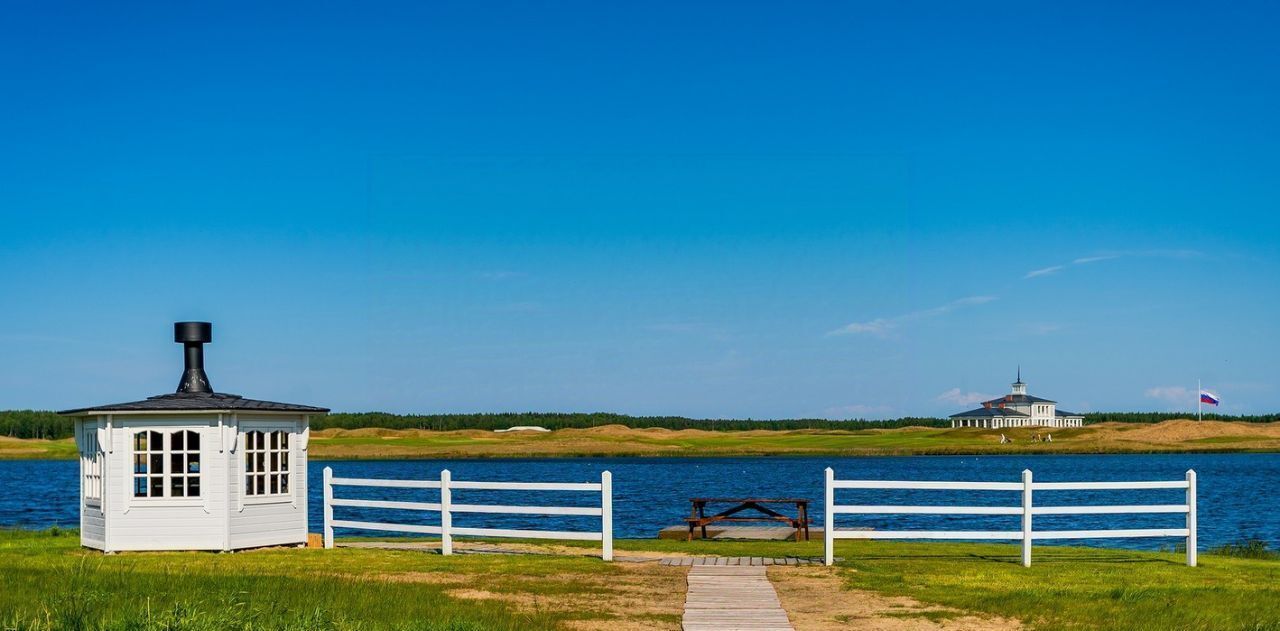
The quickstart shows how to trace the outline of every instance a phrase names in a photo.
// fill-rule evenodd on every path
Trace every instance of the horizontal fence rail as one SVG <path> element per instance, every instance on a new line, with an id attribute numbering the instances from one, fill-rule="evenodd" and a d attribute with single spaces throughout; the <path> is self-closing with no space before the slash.
<path id="1" fill-rule="evenodd" d="M 834 539 L 928 539 L 951 540 L 1005 540 L 1022 542 L 1022 565 L 1031 566 L 1031 541 L 1076 539 L 1167 537 L 1185 538 L 1187 564 L 1194 567 L 1197 563 L 1196 472 L 1188 469 L 1184 480 L 1162 481 L 1076 482 L 1035 483 L 1031 470 L 1024 470 L 1021 483 L 983 482 L 845 480 L 835 480 L 833 469 L 825 470 L 825 497 L 826 517 L 824 527 L 825 561 L 828 566 L 834 562 Z M 1002 531 L 936 531 L 914 530 L 885 531 L 838 529 L 834 516 L 850 514 L 989 515 L 1021 516 L 1021 529 Z M 1021 492 L 1021 506 L 921 506 L 899 505 L 839 505 L 834 502 L 836 489 L 987 491 Z M 1184 489 L 1186 498 L 1183 504 L 1150 505 L 1034 506 L 1033 491 L 1096 490 L 1151 490 L 1155 489 Z M 1061 530 L 1033 530 L 1033 515 L 1104 515 L 1108 514 L 1185 514 L 1185 528 Z"/>
<path id="2" fill-rule="evenodd" d="M 330 466 L 324 469 L 324 547 L 334 548 L 334 528 L 342 528 L 440 535 L 442 554 L 452 555 L 453 536 L 465 536 L 600 541 L 602 545 L 602 558 L 608 562 L 613 559 L 612 480 L 610 471 L 602 471 L 600 483 L 570 483 L 453 481 L 449 470 L 442 470 L 439 480 L 394 480 L 343 478 L 334 477 Z M 511 529 L 452 526 L 453 517 L 455 513 L 476 514 L 538 515 L 586 516 L 600 518 L 600 531 L 560 531 Z M 456 503 L 452 501 L 453 492 L 458 490 L 595 492 L 600 494 L 600 507 L 582 507 Z M 352 507 L 435 512 L 440 514 L 440 526 L 334 519 L 334 507 Z M 336 498 L 333 490 L 335 486 L 395 488 L 440 489 L 440 502 L 424 502 Z"/>

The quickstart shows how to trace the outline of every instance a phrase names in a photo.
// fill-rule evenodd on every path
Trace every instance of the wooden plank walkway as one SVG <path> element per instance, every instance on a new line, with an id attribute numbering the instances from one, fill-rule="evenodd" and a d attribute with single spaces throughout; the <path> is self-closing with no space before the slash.
<path id="1" fill-rule="evenodd" d="M 773 587 L 766 576 L 766 568 L 762 565 L 699 565 L 691 567 L 688 577 L 688 589 L 681 627 L 686 631 L 794 631 Z"/>
<path id="2" fill-rule="evenodd" d="M 805 565 L 822 564 L 825 560 L 821 557 L 734 557 L 705 556 L 701 557 L 664 557 L 659 560 L 661 565 L 674 566 L 757 566 L 780 565 Z"/>

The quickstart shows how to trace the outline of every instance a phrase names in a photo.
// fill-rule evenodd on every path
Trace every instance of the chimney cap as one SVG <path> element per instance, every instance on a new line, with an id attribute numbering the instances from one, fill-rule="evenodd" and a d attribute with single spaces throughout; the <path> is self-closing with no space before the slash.
<path id="1" fill-rule="evenodd" d="M 210 343 L 212 340 L 212 326 L 210 322 L 174 322 L 174 341 L 178 343 Z"/>

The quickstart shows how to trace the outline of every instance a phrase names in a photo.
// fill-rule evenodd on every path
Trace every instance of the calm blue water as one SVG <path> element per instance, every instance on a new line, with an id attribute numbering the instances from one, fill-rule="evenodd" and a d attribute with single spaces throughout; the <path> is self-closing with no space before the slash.
<path id="1" fill-rule="evenodd" d="M 1280 508 L 1265 495 L 1280 479 L 1280 454 L 1182 454 L 1174 455 L 977 456 L 655 459 L 651 458 L 410 461 L 311 461 L 310 516 L 312 532 L 321 528 L 321 470 L 332 465 L 336 476 L 408 479 L 437 479 L 441 468 L 451 469 L 454 480 L 596 482 L 603 470 L 613 472 L 616 537 L 652 537 L 664 526 L 677 525 L 688 513 L 690 496 L 758 496 L 805 497 L 812 500 L 811 515 L 820 524 L 823 513 L 823 469 L 831 465 L 839 478 L 939 480 L 1019 481 L 1022 469 L 1031 468 L 1037 481 L 1084 481 L 1181 479 L 1188 467 L 1198 471 L 1199 535 L 1202 549 L 1255 536 L 1280 548 Z M 72 461 L 0 461 L 0 525 L 34 527 L 78 525 L 76 463 Z M 877 504 L 921 504 L 1020 505 L 1017 492 L 884 491 L 841 490 L 840 503 Z M 840 523 L 884 529 L 1020 529 L 1018 516 L 903 516 L 842 516 Z M 1175 504 L 1184 501 L 1181 490 L 1153 491 L 1083 491 L 1037 492 L 1037 504 Z M 1108 515 L 1100 516 L 1036 516 L 1036 529 L 1077 529 L 1182 526 L 1181 515 Z M 589 506 L 598 497 L 591 493 L 454 491 L 454 502 Z M 589 528 L 597 522 L 594 518 L 455 514 L 455 525 L 538 529 Z M 438 491 L 338 487 L 338 497 L 438 501 Z M 339 507 L 338 519 L 431 523 L 425 513 Z M 1080 543 L 1137 548 L 1171 547 L 1177 541 L 1170 539 L 1092 540 Z"/>

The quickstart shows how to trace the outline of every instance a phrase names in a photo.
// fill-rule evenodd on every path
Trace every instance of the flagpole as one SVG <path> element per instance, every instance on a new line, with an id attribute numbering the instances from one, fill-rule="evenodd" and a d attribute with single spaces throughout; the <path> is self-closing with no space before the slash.
<path id="1" fill-rule="evenodd" d="M 1202 387 L 1201 382 L 1198 378 L 1197 385 L 1197 393 L 1198 411 L 1197 420 L 1202 422 L 1202 411 L 1203 401 L 1201 397 Z"/>

